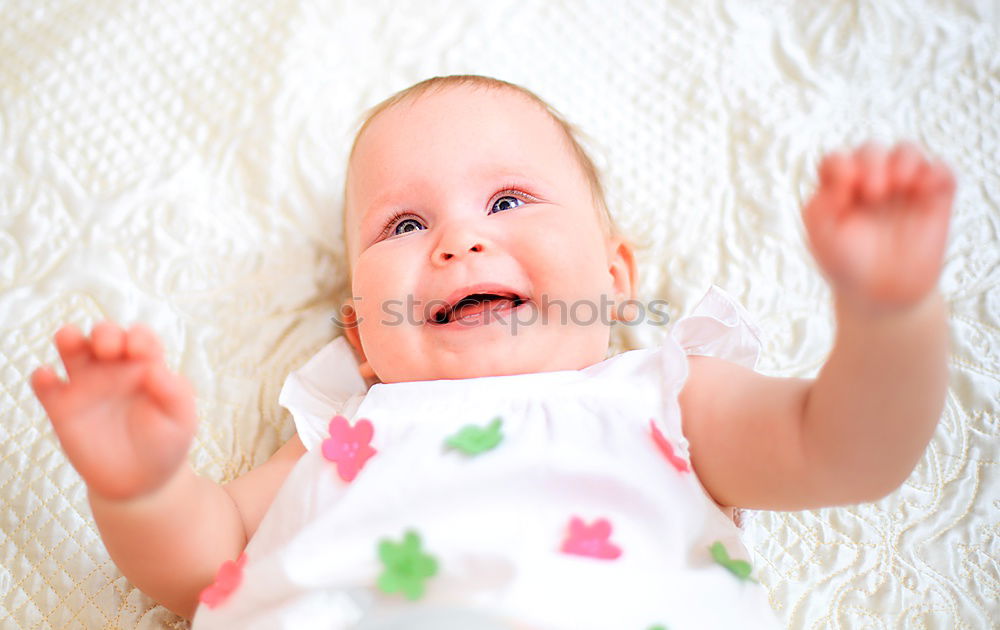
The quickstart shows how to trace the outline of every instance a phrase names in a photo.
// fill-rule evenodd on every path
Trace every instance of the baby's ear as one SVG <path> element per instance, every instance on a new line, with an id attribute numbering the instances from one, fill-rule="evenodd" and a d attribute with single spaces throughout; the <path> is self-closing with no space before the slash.
<path id="1" fill-rule="evenodd" d="M 355 356 L 358 362 L 359 373 L 369 386 L 372 384 L 380 381 L 368 361 L 363 348 L 360 338 L 357 316 L 357 314 L 351 303 L 347 301 L 341 309 L 342 322 L 344 334 L 354 351 Z"/>
<path id="2" fill-rule="evenodd" d="M 612 282 L 615 301 L 618 305 L 614 310 L 613 318 L 629 320 L 634 316 L 633 312 L 635 308 L 631 303 L 636 298 L 637 280 L 637 273 L 633 246 L 624 236 L 614 236 L 609 239 L 608 254 L 608 267 Z"/>

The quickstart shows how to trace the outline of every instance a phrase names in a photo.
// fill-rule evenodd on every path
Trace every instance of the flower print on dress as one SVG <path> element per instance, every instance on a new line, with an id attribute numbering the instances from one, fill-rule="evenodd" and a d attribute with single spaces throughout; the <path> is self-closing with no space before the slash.
<path id="1" fill-rule="evenodd" d="M 217 571 L 214 583 L 201 591 L 199 595 L 199 601 L 205 604 L 208 608 L 213 609 L 224 603 L 239 586 L 242 580 L 243 569 L 247 561 L 246 554 L 242 553 L 235 562 L 230 560 L 224 561 Z"/>
<path id="2" fill-rule="evenodd" d="M 750 575 L 752 568 L 748 561 L 737 559 L 731 559 L 725 547 L 721 541 L 715 541 L 709 549 L 714 561 L 728 570 L 741 580 L 757 582 Z"/>
<path id="3" fill-rule="evenodd" d="M 615 560 L 622 554 L 622 549 L 610 541 L 612 528 L 610 523 L 607 519 L 599 518 L 591 525 L 586 525 L 580 517 L 573 516 L 569 524 L 568 534 L 561 548 L 563 553 L 600 559 Z"/>
<path id="4" fill-rule="evenodd" d="M 471 424 L 463 427 L 455 434 L 446 438 L 446 446 L 460 451 L 468 455 L 477 455 L 493 449 L 502 441 L 503 437 L 501 430 L 502 418 L 498 415 L 485 427 Z"/>
<path id="5" fill-rule="evenodd" d="M 417 531 L 409 530 L 405 534 L 402 542 L 396 543 L 388 539 L 380 540 L 377 553 L 385 568 L 377 582 L 379 589 L 388 594 L 401 592 L 410 600 L 420 599 L 425 592 L 425 580 L 435 575 L 439 567 L 436 558 L 421 551 L 421 541 Z"/>
<path id="6" fill-rule="evenodd" d="M 687 461 L 676 454 L 673 446 L 656 425 L 654 420 L 650 418 L 650 429 L 652 437 L 657 446 L 661 452 L 675 469 L 681 473 L 686 473 L 690 472 L 690 467 Z"/>
<path id="7" fill-rule="evenodd" d="M 345 416 L 337 415 L 330 421 L 329 428 L 330 438 L 323 441 L 322 446 L 322 452 L 325 458 L 337 464 L 337 472 L 341 479 L 347 482 L 352 482 L 359 472 L 370 458 L 378 452 L 369 445 L 373 435 L 373 426 L 368 419 L 359 419 L 352 428 Z"/>

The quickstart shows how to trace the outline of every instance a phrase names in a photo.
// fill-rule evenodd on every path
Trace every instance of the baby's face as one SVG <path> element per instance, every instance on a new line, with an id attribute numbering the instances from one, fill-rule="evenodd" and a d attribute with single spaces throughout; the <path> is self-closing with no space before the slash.
<path id="1" fill-rule="evenodd" d="M 610 336 L 609 303 L 632 298 L 631 254 L 619 239 L 609 237 L 599 217 L 588 182 L 558 124 L 539 106 L 514 91 L 452 87 L 402 101 L 377 116 L 360 139 L 347 173 L 346 226 L 358 336 L 348 335 L 381 382 L 466 378 L 583 368 L 605 359 Z M 487 302 L 461 299 L 479 293 Z"/>

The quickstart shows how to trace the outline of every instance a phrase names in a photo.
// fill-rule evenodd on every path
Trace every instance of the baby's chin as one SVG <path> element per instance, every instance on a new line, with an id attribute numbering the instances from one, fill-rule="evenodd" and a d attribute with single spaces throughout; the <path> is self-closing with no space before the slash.
<path id="1" fill-rule="evenodd" d="M 610 333 L 608 328 L 589 326 L 539 327 L 520 328 L 515 337 L 502 330 L 474 330 L 441 338 L 419 338 L 412 346 L 409 339 L 401 338 L 393 345 L 380 344 L 382 349 L 389 350 L 368 357 L 374 371 L 382 383 L 440 380 L 454 380 L 550 372 L 581 370 L 606 359 Z"/>

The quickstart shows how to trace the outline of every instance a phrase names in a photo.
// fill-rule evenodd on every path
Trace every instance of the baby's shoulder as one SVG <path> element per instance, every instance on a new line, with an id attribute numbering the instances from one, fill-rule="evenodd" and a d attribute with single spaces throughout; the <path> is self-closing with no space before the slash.
<path id="1" fill-rule="evenodd" d="M 580 371 L 589 378 L 597 380 L 618 378 L 625 379 L 650 376 L 653 372 L 661 372 L 663 360 L 662 355 L 665 350 L 663 346 L 652 347 L 625 351 L 610 357 Z"/>

